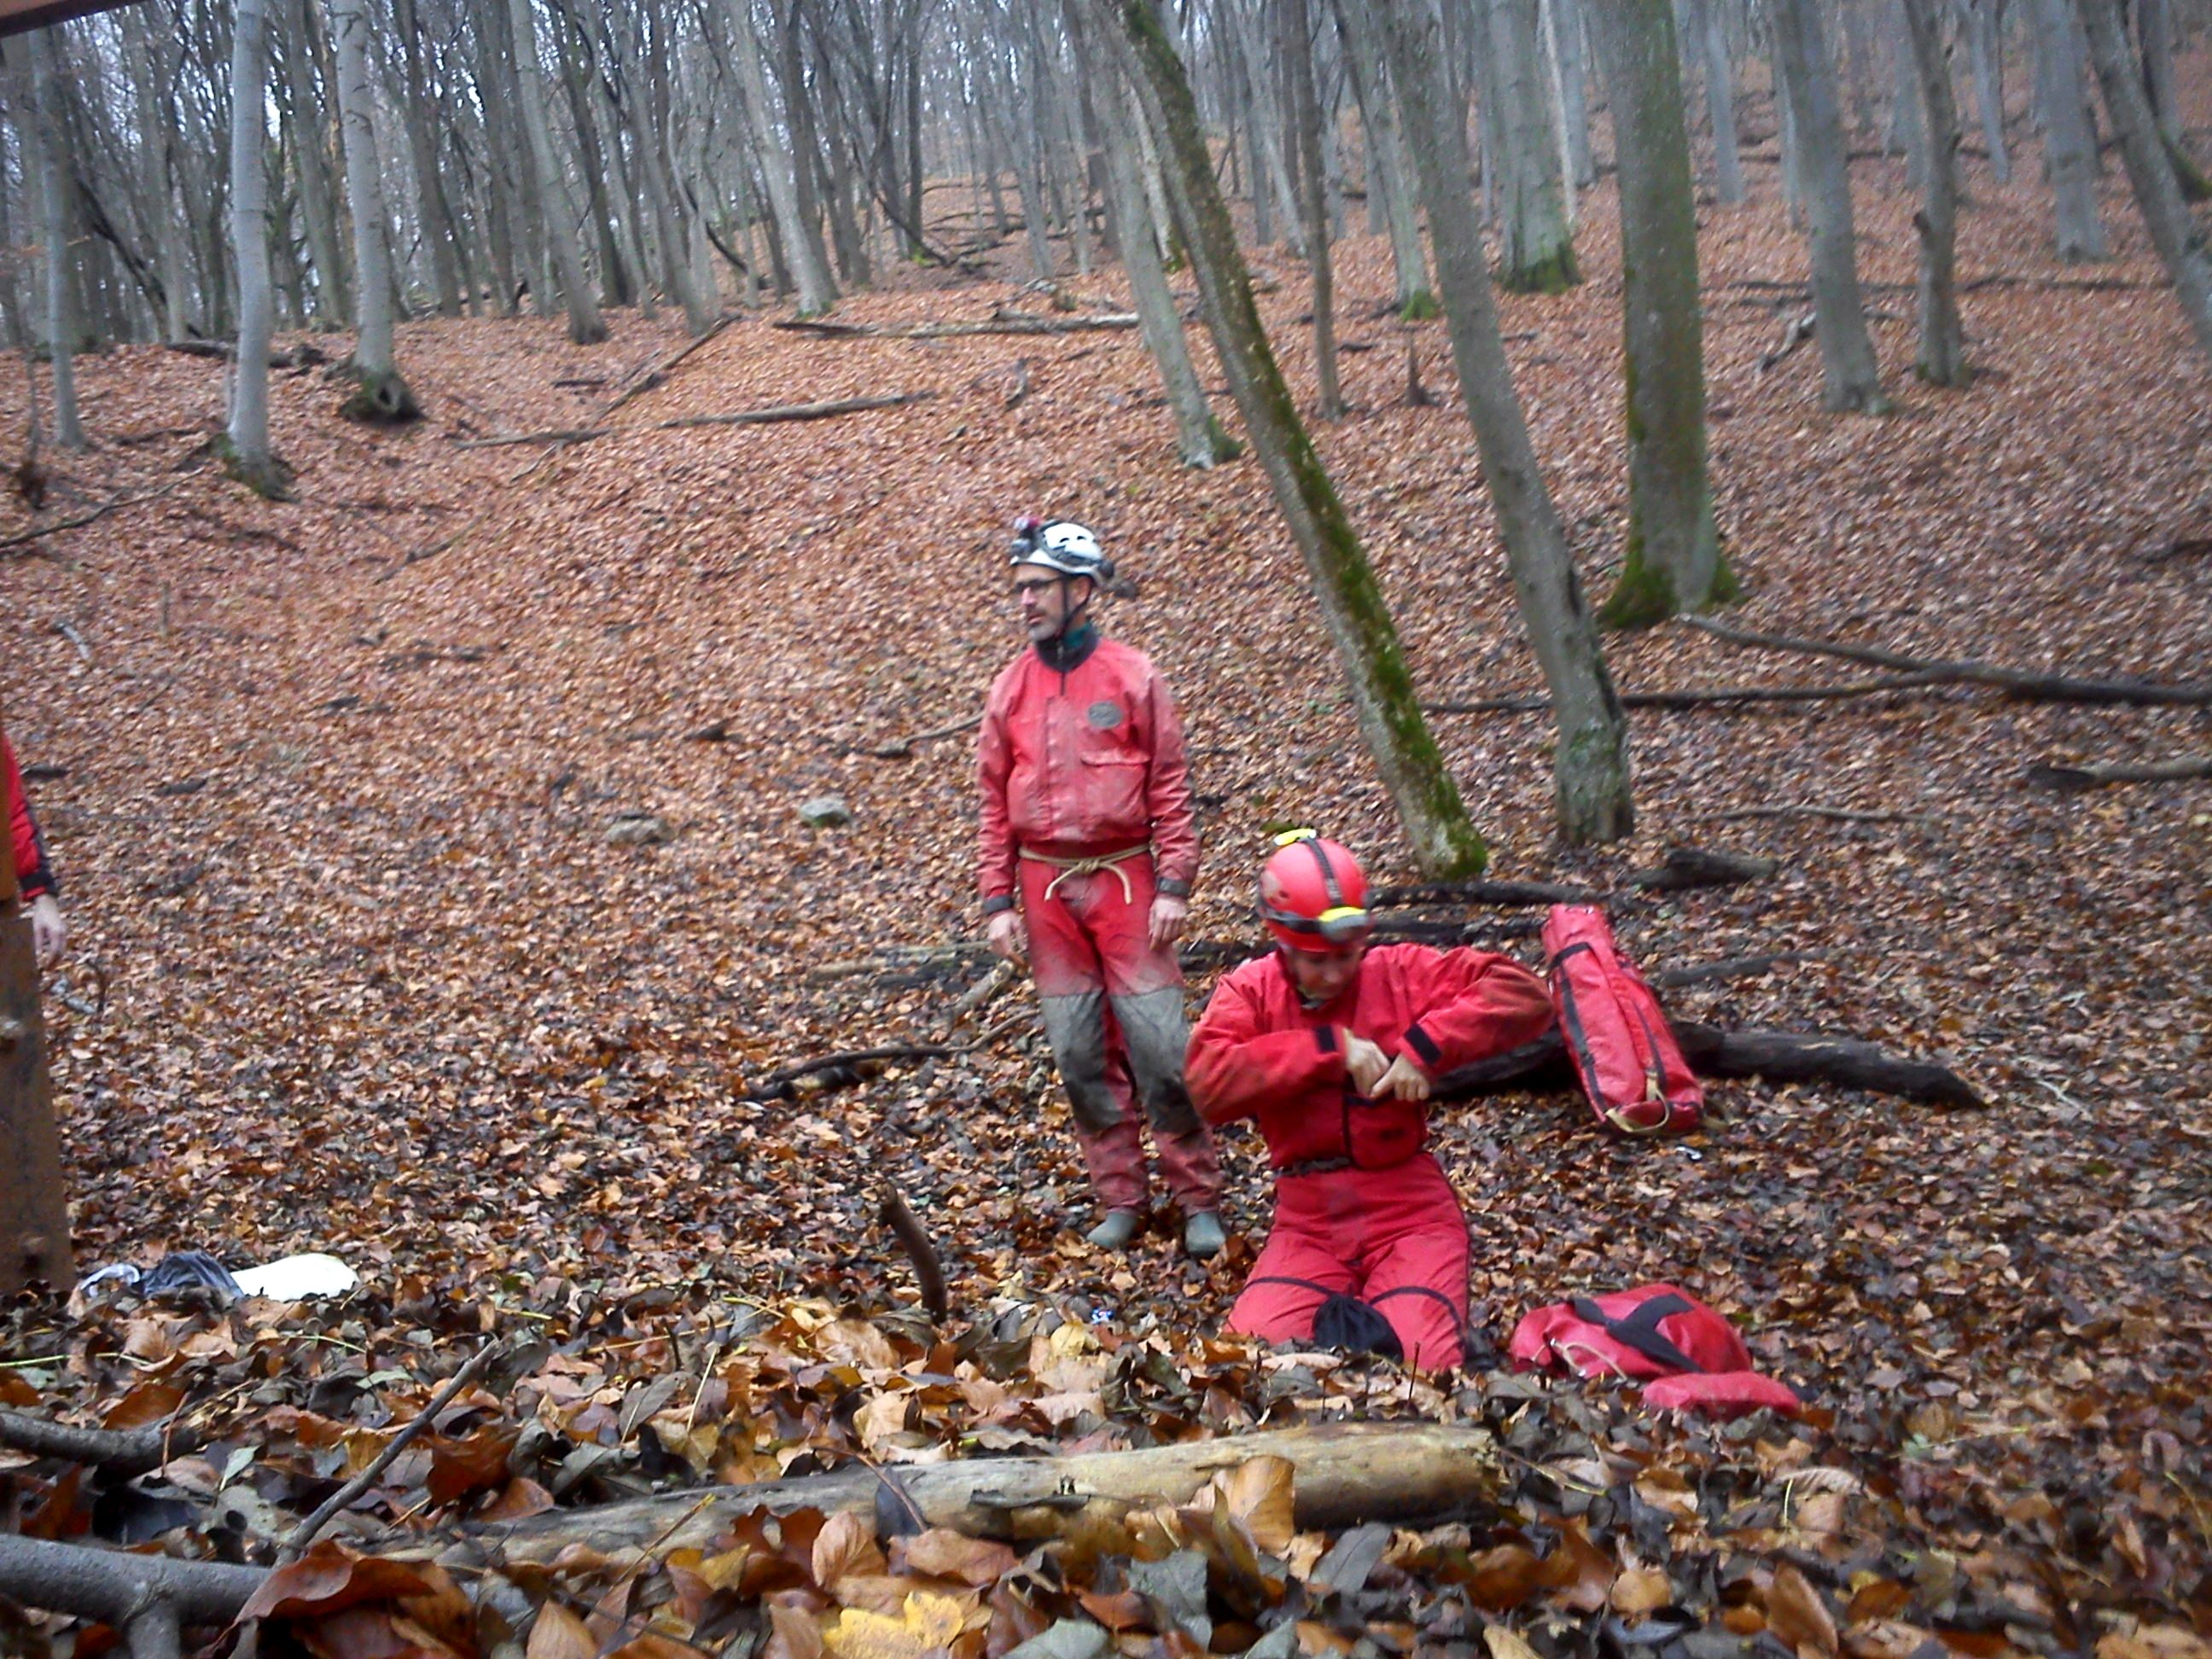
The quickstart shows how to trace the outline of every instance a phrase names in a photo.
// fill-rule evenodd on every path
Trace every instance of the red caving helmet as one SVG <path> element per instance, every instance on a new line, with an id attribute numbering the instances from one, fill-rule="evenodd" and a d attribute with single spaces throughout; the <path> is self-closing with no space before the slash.
<path id="1" fill-rule="evenodd" d="M 1364 940 L 1372 931 L 1373 919 L 1366 906 L 1367 884 L 1358 863 L 1343 845 L 1321 838 L 1310 828 L 1290 831 L 1276 838 L 1279 848 L 1264 865 L 1259 881 L 1259 911 L 1268 930 L 1285 949 L 1318 954 Z"/>

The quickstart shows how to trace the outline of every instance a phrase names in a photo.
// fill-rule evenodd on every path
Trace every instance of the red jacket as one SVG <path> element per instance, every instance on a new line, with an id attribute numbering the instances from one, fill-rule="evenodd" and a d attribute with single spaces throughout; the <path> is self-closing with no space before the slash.
<path id="1" fill-rule="evenodd" d="M 0 775 L 3 775 L 16 886 L 24 902 L 58 890 L 45 854 L 42 840 L 30 807 L 15 757 L 3 733 L 0 733 Z"/>
<path id="2" fill-rule="evenodd" d="M 1101 639 L 1066 672 L 1048 665 L 1036 648 L 1026 650 L 997 678 L 988 699 L 977 750 L 981 795 L 978 888 L 988 903 L 1015 893 L 1017 851 L 1024 848 L 1061 856 L 1097 854 L 1152 842 L 1157 875 L 1164 891 L 1188 893 L 1200 859 L 1181 726 L 1167 684 L 1142 653 L 1111 639 Z"/>
<path id="3" fill-rule="evenodd" d="M 1187 1085 L 1202 1115 L 1215 1125 L 1255 1115 L 1275 1168 L 1341 1158 L 1361 1169 L 1389 1168 L 1417 1154 L 1426 1144 L 1425 1103 L 1365 1100 L 1352 1091 L 1338 1034 L 1340 1027 L 1376 1044 L 1388 1056 L 1405 1053 L 1432 1079 L 1475 1060 L 1519 1047 L 1540 1036 L 1553 1018 L 1544 982 L 1508 957 L 1467 948 L 1442 951 L 1413 944 L 1370 948 L 1353 983 L 1329 1005 L 1304 1008 L 1278 951 L 1246 963 L 1220 981 L 1191 1040 L 1187 1062 Z"/>

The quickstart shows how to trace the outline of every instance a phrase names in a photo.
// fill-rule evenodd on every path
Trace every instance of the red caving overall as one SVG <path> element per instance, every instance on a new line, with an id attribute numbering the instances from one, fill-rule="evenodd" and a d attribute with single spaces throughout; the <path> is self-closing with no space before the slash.
<path id="1" fill-rule="evenodd" d="M 1369 1100 L 1352 1092 L 1340 1032 L 1367 1039 L 1392 1058 L 1403 1052 L 1431 1078 L 1536 1039 L 1553 1018 L 1543 981 L 1509 958 L 1491 953 L 1404 945 L 1370 948 L 1351 986 L 1326 1006 L 1304 1006 L 1278 952 L 1247 963 L 1220 981 L 1190 1042 L 1186 1076 L 1200 1114 L 1213 1125 L 1255 1117 L 1278 1178 L 1275 1224 L 1229 1320 L 1231 1328 L 1277 1343 L 1311 1339 L 1316 1313 L 1328 1292 L 1352 1294 L 1376 1307 L 1398 1335 L 1409 1364 L 1431 1370 L 1459 1365 L 1468 1307 L 1468 1238 L 1457 1197 L 1427 1146 L 1425 1103 Z"/>

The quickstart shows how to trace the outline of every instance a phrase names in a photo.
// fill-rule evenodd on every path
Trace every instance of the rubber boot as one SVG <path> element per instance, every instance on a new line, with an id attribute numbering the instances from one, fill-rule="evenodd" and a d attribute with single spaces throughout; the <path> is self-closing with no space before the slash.
<path id="1" fill-rule="evenodd" d="M 1205 1260 L 1219 1253 L 1225 1246 L 1225 1234 L 1218 1215 L 1211 1212 L 1199 1212 L 1187 1218 L 1183 1236 L 1183 1246 L 1187 1254 L 1195 1259 Z"/>
<path id="2" fill-rule="evenodd" d="M 1087 1243 L 1103 1250 L 1117 1251 L 1126 1249 L 1136 1235 L 1142 1219 L 1140 1213 L 1133 1209 L 1118 1208 L 1109 1211 L 1102 1220 L 1085 1235 Z"/>

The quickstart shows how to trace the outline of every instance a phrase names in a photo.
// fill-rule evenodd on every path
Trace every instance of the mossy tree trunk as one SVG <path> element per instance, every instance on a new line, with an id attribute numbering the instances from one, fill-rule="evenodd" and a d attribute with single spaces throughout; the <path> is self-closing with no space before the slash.
<path id="1" fill-rule="evenodd" d="M 1767 9 L 1795 139 L 1809 222 L 1811 283 L 1824 382 L 1824 405 L 1832 410 L 1885 414 L 1890 406 L 1881 392 L 1877 362 L 1868 330 L 1856 264 L 1856 234 L 1848 171 L 1848 148 L 1841 118 L 1835 70 L 1822 30 L 1820 0 L 1771 0 Z"/>
<path id="2" fill-rule="evenodd" d="M 1560 293 L 1581 281 L 1566 206 L 1549 81 L 1541 46 L 1537 0 L 1483 0 L 1488 21 L 1488 85 L 1494 90 L 1501 155 L 1485 155 L 1486 173 L 1495 159 L 1503 193 L 1499 204 L 1500 283 L 1512 292 Z M 1397 0 L 1385 10 L 1401 11 L 1412 0 Z"/>
<path id="3" fill-rule="evenodd" d="M 1708 476 L 1705 379 L 1693 185 L 1671 0 L 1592 0 L 1590 14 L 1613 112 L 1620 200 L 1630 507 L 1625 568 L 1601 617 L 1611 627 L 1644 626 L 1680 611 L 1698 611 L 1734 597 L 1734 583 L 1722 557 Z"/>
<path id="4" fill-rule="evenodd" d="M 1936 0 L 1900 0 L 1909 43 L 1912 79 L 1924 135 L 1923 205 L 1914 219 L 1919 243 L 1917 374 L 1929 384 L 1948 386 L 1964 386 L 1969 375 L 1955 287 L 1955 241 L 1958 199 L 1956 155 L 1960 135 Z"/>
<path id="5" fill-rule="evenodd" d="M 1147 0 L 1086 0 L 1102 27 L 1110 25 L 1129 43 L 1138 91 L 1152 128 L 1164 148 L 1164 173 L 1198 281 L 1203 312 L 1250 438 L 1292 537 L 1300 548 L 1352 692 L 1356 719 L 1422 871 L 1479 872 L 1488 857 L 1421 714 L 1411 675 L 1371 567 L 1301 422 L 1261 322 L 1226 205 L 1221 198 L 1185 70 Z"/>
<path id="6" fill-rule="evenodd" d="M 1624 837 L 1633 827 L 1633 812 L 1626 720 L 1554 504 L 1547 491 L 1516 393 L 1490 289 L 1472 193 L 1464 124 L 1444 84 L 1438 25 L 1427 5 L 1391 7 L 1384 15 L 1383 33 L 1425 206 L 1462 398 L 1475 438 L 1522 612 L 1553 702 L 1559 732 L 1553 758 L 1556 810 L 1562 836 L 1571 844 L 1601 843 Z"/>
<path id="7" fill-rule="evenodd" d="M 2119 142 L 2130 184 L 2146 226 L 2200 347 L 2212 358 L 2212 264 L 2203 228 L 2190 214 L 2160 136 L 2115 0 L 2075 0 L 2086 29 L 2109 121 Z"/>
<path id="8" fill-rule="evenodd" d="M 1332 252 L 1321 137 L 1322 115 L 1314 76 L 1310 12 L 1306 0 L 1279 0 L 1285 50 L 1283 69 L 1298 158 L 1299 202 L 1311 283 L 1314 345 L 1320 417 L 1327 421 L 1339 420 L 1345 411 L 1339 382 L 1335 335 Z"/>
<path id="9" fill-rule="evenodd" d="M 347 198 L 356 251 L 357 337 L 350 366 L 360 384 L 341 409 L 348 418 L 392 422 L 416 418 L 421 410 L 395 363 L 392 265 L 374 125 L 374 92 L 368 48 L 369 14 L 365 0 L 329 0 L 329 18 L 335 44 Z"/>
<path id="10" fill-rule="evenodd" d="M 1368 0 L 1333 0 L 1347 70 L 1368 137 L 1367 188 L 1381 204 L 1391 241 L 1396 278 L 1396 301 L 1401 316 L 1410 320 L 1435 316 L 1438 309 L 1430 286 L 1412 185 L 1395 110 L 1382 66 L 1380 44 Z"/>
<path id="11" fill-rule="evenodd" d="M 1098 73 L 1091 87 L 1093 112 L 1101 132 L 1108 201 L 1142 336 L 1158 373 L 1176 425 L 1178 451 L 1185 465 L 1204 469 L 1234 458 L 1242 449 L 1215 419 L 1197 374 L 1160 252 L 1160 240 L 1141 174 L 1143 155 L 1127 90 L 1118 68 Z M 1070 3 L 1066 9 L 1066 21 L 1079 52 L 1086 62 L 1119 64 L 1118 52 L 1099 52 L 1082 4 Z"/>

